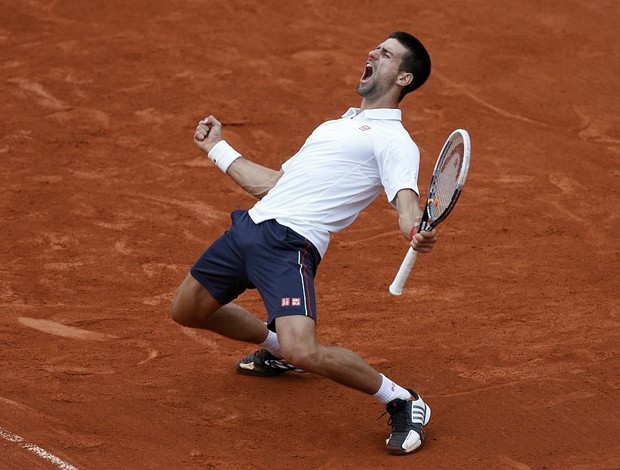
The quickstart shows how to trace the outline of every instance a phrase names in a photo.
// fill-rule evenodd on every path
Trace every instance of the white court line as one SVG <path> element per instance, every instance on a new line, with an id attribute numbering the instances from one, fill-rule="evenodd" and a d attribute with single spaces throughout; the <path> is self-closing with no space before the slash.
<path id="1" fill-rule="evenodd" d="M 16 443 L 21 447 L 50 462 L 62 470 L 78 470 L 77 468 L 65 462 L 58 457 L 50 453 L 38 446 L 28 442 L 18 435 L 11 433 L 0 426 L 0 437 L 10 442 Z"/>

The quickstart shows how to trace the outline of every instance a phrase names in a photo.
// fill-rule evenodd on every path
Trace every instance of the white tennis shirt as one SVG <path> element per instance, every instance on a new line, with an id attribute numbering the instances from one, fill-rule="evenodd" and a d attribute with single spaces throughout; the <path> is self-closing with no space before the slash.
<path id="1" fill-rule="evenodd" d="M 339 232 L 351 224 L 363 210 L 384 190 L 392 206 L 398 190 L 409 188 L 418 193 L 417 180 L 419 165 L 419 149 L 401 123 L 401 109 L 375 109 L 361 111 L 351 107 L 340 119 L 325 122 L 313 131 L 299 151 L 282 165 L 283 175 L 265 197 L 256 203 L 249 213 L 252 220 L 257 223 L 272 219 L 302 235 L 315 245 L 321 256 L 325 255 L 330 239 L 330 234 Z"/>

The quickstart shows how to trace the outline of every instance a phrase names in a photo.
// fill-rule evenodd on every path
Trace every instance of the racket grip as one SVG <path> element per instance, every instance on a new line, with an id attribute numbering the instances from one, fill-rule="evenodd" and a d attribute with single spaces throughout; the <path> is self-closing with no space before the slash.
<path id="1" fill-rule="evenodd" d="M 393 295 L 397 296 L 402 294 L 405 283 L 408 278 L 417 258 L 417 253 L 414 249 L 410 247 L 392 283 L 389 288 L 389 292 Z"/>

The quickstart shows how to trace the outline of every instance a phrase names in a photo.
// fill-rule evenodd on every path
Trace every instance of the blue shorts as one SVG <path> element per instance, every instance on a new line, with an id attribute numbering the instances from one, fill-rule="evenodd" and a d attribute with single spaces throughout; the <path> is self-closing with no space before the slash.
<path id="1" fill-rule="evenodd" d="M 316 304 L 314 286 L 314 279 L 320 259 L 320 255 L 312 243 L 291 229 L 271 220 L 255 224 L 246 211 L 238 210 L 231 214 L 232 226 L 206 250 L 191 268 L 191 275 L 206 288 L 216 301 L 224 305 L 234 300 L 247 289 L 257 288 L 266 308 L 270 328 L 275 329 L 274 318 L 291 315 L 305 315 L 316 321 Z"/>

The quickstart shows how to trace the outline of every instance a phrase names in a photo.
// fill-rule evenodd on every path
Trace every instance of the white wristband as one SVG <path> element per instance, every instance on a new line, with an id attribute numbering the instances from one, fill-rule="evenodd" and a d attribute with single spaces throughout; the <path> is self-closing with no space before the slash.
<path id="1" fill-rule="evenodd" d="M 226 173 L 228 168 L 236 159 L 242 156 L 228 144 L 225 140 L 220 140 L 217 144 L 213 146 L 211 150 L 208 154 L 209 159 L 213 161 L 220 170 Z"/>

